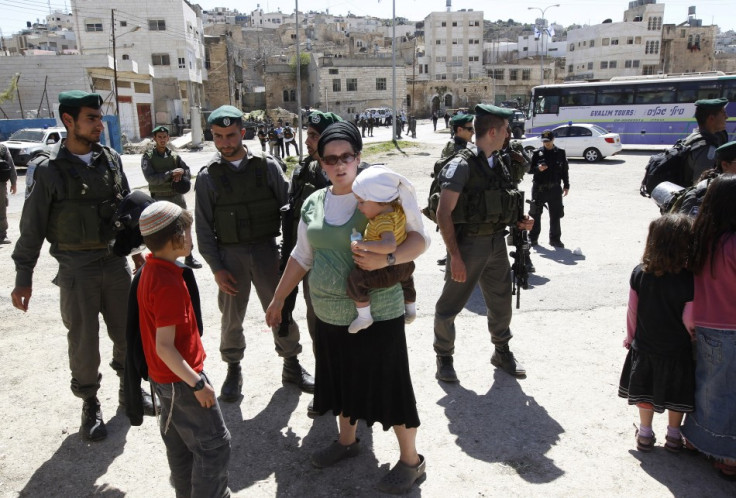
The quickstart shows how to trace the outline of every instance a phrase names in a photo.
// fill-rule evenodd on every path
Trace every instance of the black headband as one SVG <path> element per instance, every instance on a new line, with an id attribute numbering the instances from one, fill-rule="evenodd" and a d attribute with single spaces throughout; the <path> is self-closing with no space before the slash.
<path id="1" fill-rule="evenodd" d="M 326 144 L 335 140 L 343 140 L 348 142 L 352 145 L 354 152 L 359 152 L 362 150 L 363 144 L 360 132 L 356 126 L 349 122 L 344 121 L 334 123 L 327 127 L 321 135 L 318 144 L 318 154 L 322 157 Z"/>

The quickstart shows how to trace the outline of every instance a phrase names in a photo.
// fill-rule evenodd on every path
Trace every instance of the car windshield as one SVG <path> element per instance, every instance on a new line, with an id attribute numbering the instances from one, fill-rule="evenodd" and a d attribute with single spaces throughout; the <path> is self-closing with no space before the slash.
<path id="1" fill-rule="evenodd" d="M 17 131 L 10 136 L 10 140 L 13 140 L 25 142 L 41 142 L 44 135 L 44 131 L 38 130 L 23 129 Z"/>
<path id="2" fill-rule="evenodd" d="M 608 130 L 605 129 L 597 125 L 593 125 L 592 128 L 594 130 L 598 132 L 599 133 L 604 135 L 609 133 Z"/>

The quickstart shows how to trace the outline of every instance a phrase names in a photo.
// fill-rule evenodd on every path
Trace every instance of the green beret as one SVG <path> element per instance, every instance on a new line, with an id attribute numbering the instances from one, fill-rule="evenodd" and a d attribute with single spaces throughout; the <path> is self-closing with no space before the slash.
<path id="1" fill-rule="evenodd" d="M 719 98 L 709 99 L 702 99 L 695 102 L 694 105 L 697 107 L 702 107 L 719 108 L 723 107 L 728 103 L 728 99 L 724 97 Z"/>
<path id="2" fill-rule="evenodd" d="M 152 134 L 154 135 L 158 132 L 165 132 L 166 134 L 170 134 L 169 129 L 166 127 L 162 125 L 156 127 L 152 130 Z"/>
<path id="3" fill-rule="evenodd" d="M 718 161 L 732 161 L 736 159 L 736 141 L 731 141 L 721 146 L 716 149 Z"/>
<path id="4" fill-rule="evenodd" d="M 472 122 L 475 116 L 471 114 L 458 114 L 452 117 L 451 122 L 453 126 L 461 126 Z"/>
<path id="5" fill-rule="evenodd" d="M 243 115 L 242 111 L 235 107 L 230 105 L 223 105 L 214 110 L 209 116 L 207 122 L 211 125 L 216 125 L 222 127 L 227 127 L 242 120 Z"/>
<path id="6" fill-rule="evenodd" d="M 513 110 L 511 109 L 498 107 L 494 105 L 486 104 L 478 104 L 475 108 L 475 114 L 479 116 L 490 114 L 504 119 L 508 119 L 513 116 Z"/>
<path id="7" fill-rule="evenodd" d="M 58 99 L 60 105 L 71 107 L 83 107 L 100 108 L 103 102 L 102 97 L 96 93 L 90 93 L 79 90 L 71 90 L 73 91 L 60 92 Z"/>
<path id="8" fill-rule="evenodd" d="M 337 122 L 341 122 L 344 120 L 339 116 L 330 112 L 312 111 L 308 118 L 308 126 L 313 128 L 319 132 L 320 134 L 330 125 Z"/>

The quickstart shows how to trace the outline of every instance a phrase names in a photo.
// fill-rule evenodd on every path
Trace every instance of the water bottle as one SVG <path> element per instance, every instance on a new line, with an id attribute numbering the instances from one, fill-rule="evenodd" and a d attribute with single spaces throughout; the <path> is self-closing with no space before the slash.
<path id="1" fill-rule="evenodd" d="M 362 240 L 362 234 L 358 232 L 357 232 L 355 228 L 352 228 L 352 232 L 350 236 L 350 238 L 351 242 L 360 241 Z"/>

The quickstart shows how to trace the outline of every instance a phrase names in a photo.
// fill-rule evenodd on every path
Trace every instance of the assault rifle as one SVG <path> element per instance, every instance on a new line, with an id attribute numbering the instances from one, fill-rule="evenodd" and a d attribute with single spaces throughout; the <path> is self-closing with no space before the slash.
<path id="1" fill-rule="evenodd" d="M 511 229 L 511 244 L 516 249 L 509 254 L 514 259 L 511 269 L 513 273 L 512 284 L 512 295 L 516 294 L 516 308 L 520 309 L 520 299 L 521 289 L 528 289 L 528 270 L 530 243 L 527 231 L 519 229 L 514 225 Z M 517 220 L 520 221 L 524 219 L 524 209 L 525 203 L 524 196 L 524 192 L 520 190 L 520 194 L 516 207 L 518 214 Z"/>

